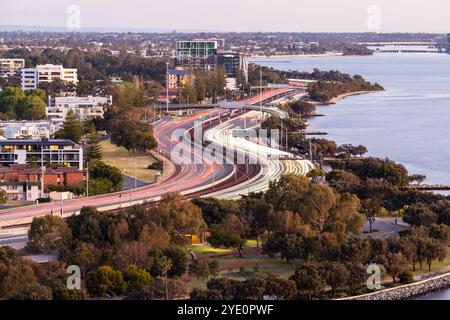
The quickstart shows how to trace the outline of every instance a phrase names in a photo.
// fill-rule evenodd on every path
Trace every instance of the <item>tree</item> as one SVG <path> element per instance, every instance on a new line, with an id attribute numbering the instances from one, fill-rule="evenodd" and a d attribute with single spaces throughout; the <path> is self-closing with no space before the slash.
<path id="1" fill-rule="evenodd" d="M 427 178 L 426 175 L 419 174 L 415 174 L 408 177 L 409 182 L 412 183 L 416 182 L 419 185 L 423 183 Z"/>
<path id="2" fill-rule="evenodd" d="M 392 278 L 394 283 L 396 282 L 396 278 L 401 274 L 407 270 L 407 261 L 403 254 L 399 252 L 397 253 L 392 253 L 388 252 L 384 257 L 382 257 L 383 264 L 387 272 Z"/>
<path id="3" fill-rule="evenodd" d="M 308 190 L 308 179 L 305 177 L 289 174 L 281 177 L 278 181 L 274 182 L 270 182 L 269 186 L 269 190 L 266 192 L 265 197 L 266 201 L 273 205 L 274 209 L 278 211 L 282 211 L 287 210 L 297 212 L 298 210 L 299 203 L 303 194 Z"/>
<path id="4" fill-rule="evenodd" d="M 214 259 L 202 258 L 201 258 L 196 261 L 192 261 L 189 267 L 189 274 L 192 276 L 196 277 L 198 279 L 206 279 L 210 277 L 210 276 L 214 276 L 217 275 L 218 269 L 218 261 Z"/>
<path id="5" fill-rule="evenodd" d="M 324 266 L 326 282 L 332 289 L 333 298 L 334 297 L 338 288 L 341 288 L 346 286 L 348 282 L 351 275 L 346 265 L 342 263 L 338 262 L 330 262 Z"/>
<path id="6" fill-rule="evenodd" d="M 207 89 L 207 81 L 205 71 L 201 69 L 198 69 L 194 71 L 194 79 L 195 91 L 197 95 L 196 100 L 197 102 L 201 102 L 206 99 Z"/>
<path id="7" fill-rule="evenodd" d="M 141 291 L 145 288 L 150 287 L 153 283 L 153 279 L 149 273 L 143 269 L 140 269 L 134 265 L 131 265 L 123 271 L 122 270 L 123 278 L 126 284 L 126 290 L 128 294 L 135 292 Z"/>
<path id="8" fill-rule="evenodd" d="M 97 179 L 99 183 L 103 181 L 103 188 L 106 189 L 105 193 L 121 191 L 124 178 L 121 172 L 118 168 L 110 166 L 100 161 L 96 160 L 91 162 L 89 167 L 90 181 L 93 185 Z M 101 194 L 97 192 L 92 194 Z M 101 180 L 105 178 L 107 180 Z M 92 187 L 96 187 L 95 185 Z"/>
<path id="9" fill-rule="evenodd" d="M 2 205 L 6 203 L 8 199 L 8 195 L 6 191 L 2 189 L 0 191 L 0 204 Z"/>
<path id="10" fill-rule="evenodd" d="M 9 300 L 28 300 L 26 301 L 35 300 L 52 300 L 52 291 L 50 288 L 43 286 L 39 284 L 32 284 L 26 286 L 22 288 L 9 298 L 11 299 Z"/>
<path id="11" fill-rule="evenodd" d="M 89 272 L 97 267 L 101 256 L 101 251 L 95 247 L 95 245 L 88 243 L 83 242 L 79 242 L 73 250 L 69 250 L 65 256 L 63 255 L 62 259 L 68 263 L 68 265 L 79 265 L 80 269 L 83 276 Z"/>
<path id="12" fill-rule="evenodd" d="M 206 225 L 202 217 L 201 210 L 192 203 L 188 201 L 181 195 L 177 193 L 169 193 L 162 196 L 159 206 L 151 209 L 148 213 L 149 218 L 151 218 L 154 223 L 161 226 L 175 238 L 183 243 L 185 243 L 191 235 L 199 235 L 202 228 Z"/>
<path id="13" fill-rule="evenodd" d="M 447 253 L 447 246 L 443 243 L 433 239 L 428 239 L 428 238 L 424 240 L 424 248 L 422 253 L 425 260 L 428 266 L 428 270 L 431 271 L 431 267 L 433 260 L 438 260 L 442 262 L 446 257 Z"/>
<path id="14" fill-rule="evenodd" d="M 48 253 L 57 250 L 59 250 L 68 245 L 72 238 L 71 232 L 68 226 L 60 217 L 54 216 L 46 216 L 41 218 L 34 218 L 31 225 L 28 235 L 29 240 L 28 247 L 33 250 L 43 253 Z"/>
<path id="15" fill-rule="evenodd" d="M 0 112 L 5 117 L 9 119 L 24 120 L 37 120 L 46 118 L 45 109 L 46 106 L 45 101 L 45 93 L 41 90 L 31 90 L 24 92 L 19 88 L 5 87 L 0 93 Z"/>
<path id="16" fill-rule="evenodd" d="M 222 66 L 217 66 L 207 74 L 207 92 L 208 96 L 212 99 L 212 103 L 217 103 L 218 97 L 219 94 L 223 93 L 226 86 L 226 71 L 224 67 Z"/>
<path id="17" fill-rule="evenodd" d="M 19 257 L 17 251 L 9 247 L 0 247 L 0 299 L 8 299 L 19 291 L 28 286 L 38 284 L 37 279 L 30 262 Z"/>
<path id="18" fill-rule="evenodd" d="M 172 264 L 172 265 L 168 274 L 171 277 L 177 277 L 181 276 L 187 272 L 188 266 L 188 257 L 186 252 L 185 249 L 178 247 L 173 246 L 163 250 L 163 254 L 171 260 Z"/>
<path id="19" fill-rule="evenodd" d="M 122 272 L 114 270 L 111 266 L 101 266 L 96 269 L 89 272 L 86 276 L 85 282 L 87 290 L 91 296 L 114 296 L 122 294 L 126 290 L 126 285 L 123 279 Z"/>
<path id="20" fill-rule="evenodd" d="M 60 131 L 56 133 L 56 137 L 58 138 L 67 139 L 72 141 L 76 143 L 79 143 L 81 139 L 83 132 L 83 128 L 81 123 L 73 111 L 74 110 L 69 110 L 69 111 L 66 116 L 65 120 L 62 127 Z"/>
<path id="21" fill-rule="evenodd" d="M 376 220 L 376 218 L 379 213 L 381 209 L 381 205 L 377 199 L 367 199 L 362 201 L 362 207 L 361 209 L 370 225 L 370 233 L 374 232 L 373 231 L 372 227 Z"/>
<path id="22" fill-rule="evenodd" d="M 210 244 L 214 247 L 236 248 L 238 251 L 240 257 L 243 257 L 242 252 L 242 248 L 245 242 L 245 238 L 246 230 L 245 226 L 241 220 L 237 216 L 230 214 L 223 220 L 221 224 L 215 225 L 210 228 L 211 235 L 207 239 Z"/>
<path id="23" fill-rule="evenodd" d="M 335 170 L 337 169 L 333 170 L 327 174 L 326 179 L 330 184 L 333 187 L 339 192 L 343 192 L 347 191 L 348 192 L 354 187 L 360 184 L 361 180 L 358 176 L 349 172 L 341 170 Z"/>
<path id="24" fill-rule="evenodd" d="M 116 120 L 112 122 L 110 126 L 111 134 L 111 141 L 118 146 L 122 146 L 129 151 L 140 153 L 142 154 L 147 152 L 157 147 L 157 142 L 153 134 L 153 129 L 147 123 L 143 123 L 138 120 L 125 119 L 123 120 Z"/>
<path id="25" fill-rule="evenodd" d="M 94 130 L 88 137 L 86 152 L 86 157 L 87 161 L 102 160 L 103 156 L 102 152 L 102 148 L 99 143 L 98 138 L 98 133 Z"/>
<path id="26" fill-rule="evenodd" d="M 195 83 L 190 79 L 187 79 L 182 85 L 180 91 L 180 103 L 185 103 L 187 104 L 192 103 L 196 103 L 198 98 L 198 96 Z"/>
<path id="27" fill-rule="evenodd" d="M 331 188 L 327 186 L 318 184 L 313 184 L 308 191 L 304 196 L 301 203 L 300 210 L 302 219 L 306 224 L 310 224 L 322 232 L 329 220 L 330 211 L 336 204 L 336 197 L 333 192 Z"/>
<path id="28" fill-rule="evenodd" d="M 289 110 L 293 111 L 293 112 L 304 116 L 308 116 L 314 114 L 316 107 L 315 105 L 309 102 L 302 100 L 298 100 L 296 101 L 288 104 L 287 106 Z"/>
<path id="29" fill-rule="evenodd" d="M 156 266 L 160 271 L 161 276 L 165 278 L 165 296 L 166 300 L 169 300 L 169 290 L 168 275 L 173 265 L 171 259 L 165 256 L 160 256 L 160 257 L 156 259 L 154 263 Z"/>
<path id="30" fill-rule="evenodd" d="M 185 283 L 180 279 L 165 279 L 157 278 L 151 287 L 147 287 L 140 291 L 131 294 L 127 296 L 126 300 L 153 300 L 170 299 L 172 300 L 184 298 L 186 294 Z"/>
<path id="31" fill-rule="evenodd" d="M 437 215 L 430 209 L 424 204 L 419 203 L 406 208 L 403 218 L 403 221 L 412 225 L 417 226 L 430 226 L 437 221 Z"/>
<path id="32" fill-rule="evenodd" d="M 322 266 L 319 264 L 313 264 L 309 263 L 301 266 L 296 269 L 294 273 L 290 278 L 290 280 L 293 280 L 296 284 L 298 292 L 305 295 L 308 300 L 312 300 L 312 298 L 316 296 L 325 288 L 326 284 L 322 275 L 323 273 Z"/>
<path id="33" fill-rule="evenodd" d="M 114 266 L 120 269 L 124 269 L 131 265 L 135 265 L 137 268 L 144 269 L 149 269 L 152 264 L 152 260 L 148 253 L 149 253 L 150 248 L 149 244 L 141 242 L 134 241 L 132 242 L 125 242 L 119 245 L 114 254 Z"/>

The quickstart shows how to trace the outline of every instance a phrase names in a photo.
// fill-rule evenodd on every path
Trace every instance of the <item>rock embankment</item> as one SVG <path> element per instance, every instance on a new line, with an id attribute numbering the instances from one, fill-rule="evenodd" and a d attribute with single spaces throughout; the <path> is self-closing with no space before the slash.
<path id="1" fill-rule="evenodd" d="M 400 286 L 399 287 L 383 290 L 369 294 L 343 299 L 344 300 L 407 300 L 412 299 L 430 294 L 439 291 L 450 288 L 450 273 L 444 275 L 412 284 Z"/>

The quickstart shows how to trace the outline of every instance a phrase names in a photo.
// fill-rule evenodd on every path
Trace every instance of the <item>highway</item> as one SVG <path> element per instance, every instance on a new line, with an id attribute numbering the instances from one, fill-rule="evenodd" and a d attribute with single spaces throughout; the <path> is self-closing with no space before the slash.
<path id="1" fill-rule="evenodd" d="M 260 125 L 256 119 L 261 116 L 261 112 L 252 111 L 243 115 L 225 122 L 205 132 L 205 139 L 219 145 L 234 149 L 240 153 L 242 158 L 248 157 L 247 163 L 258 163 L 260 170 L 257 176 L 248 177 L 247 181 L 227 189 L 224 189 L 208 195 L 218 198 L 225 199 L 237 199 L 243 195 L 253 192 L 262 192 L 267 190 L 271 181 L 278 180 L 282 175 L 290 173 L 301 175 L 306 175 L 314 166 L 310 161 L 297 158 L 292 154 L 281 150 L 277 148 L 272 148 L 264 144 L 260 144 L 256 141 L 248 140 L 238 132 L 242 132 L 246 129 L 254 128 Z M 285 158 L 289 160 L 281 160 Z"/>
<path id="2" fill-rule="evenodd" d="M 172 134 L 181 130 L 187 132 L 184 136 L 191 134 L 194 126 L 201 126 L 206 129 L 205 140 L 213 141 L 222 147 L 226 147 L 230 141 L 236 145 L 236 156 L 248 155 L 248 163 L 235 165 L 232 158 L 230 164 L 216 163 L 214 156 L 203 154 L 203 161 L 196 164 L 186 163 L 175 165 L 175 171 L 172 176 L 155 184 L 127 191 L 86 198 L 82 198 L 4 210 L 0 210 L 0 237 L 14 237 L 20 234 L 25 234 L 33 218 L 50 214 L 66 217 L 79 213 L 82 207 L 89 206 L 95 206 L 102 211 L 114 210 L 128 207 L 137 204 L 159 200 L 163 194 L 171 192 L 179 192 L 189 198 L 201 196 L 213 196 L 226 199 L 235 199 L 245 194 L 267 190 L 270 181 L 278 178 L 283 174 L 287 173 L 306 174 L 313 165 L 303 160 L 268 160 L 264 155 L 268 154 L 291 156 L 278 150 L 269 150 L 265 147 L 246 140 L 232 137 L 229 133 L 243 127 L 244 122 L 254 126 L 258 125 L 257 119 L 262 113 L 254 110 L 235 117 L 230 117 L 230 110 L 217 108 L 210 110 L 203 110 L 193 115 L 177 119 L 164 118 L 154 124 L 154 132 L 159 145 L 158 150 L 166 158 L 171 159 L 171 152 L 175 146 L 184 153 L 189 154 L 191 158 L 200 157 L 203 145 L 192 148 L 191 142 L 179 141 L 172 141 Z M 244 101 L 248 109 L 260 108 L 252 105 L 287 92 L 283 90 L 277 89 L 256 96 Z M 272 107 L 263 107 L 263 112 L 284 117 L 284 112 Z"/>

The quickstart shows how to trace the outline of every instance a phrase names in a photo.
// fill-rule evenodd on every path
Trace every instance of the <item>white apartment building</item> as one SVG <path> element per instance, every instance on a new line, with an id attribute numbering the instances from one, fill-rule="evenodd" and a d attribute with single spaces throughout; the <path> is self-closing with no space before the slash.
<path id="1" fill-rule="evenodd" d="M 3 138 L 8 139 L 33 140 L 50 139 L 53 134 L 60 128 L 50 121 L 0 121 L 0 128 L 3 132 Z"/>
<path id="2" fill-rule="evenodd" d="M 0 59 L 0 77 L 5 78 L 16 75 L 20 77 L 21 71 L 25 66 L 25 60 L 23 59 Z"/>
<path id="3" fill-rule="evenodd" d="M 22 89 L 24 90 L 37 89 L 40 83 L 51 82 L 59 79 L 60 80 L 76 84 L 78 81 L 77 73 L 77 69 L 67 69 L 60 65 L 54 65 L 48 64 L 46 65 L 39 65 L 34 68 L 28 68 L 22 69 Z"/>
<path id="4" fill-rule="evenodd" d="M 77 117 L 82 121 L 91 118 L 99 117 L 102 118 L 104 117 L 105 108 L 112 105 L 112 96 L 106 97 L 96 97 L 92 96 L 82 97 L 72 97 L 56 97 L 55 98 L 49 97 L 48 105 L 46 109 L 46 113 L 50 120 L 57 125 L 64 122 L 69 111 L 72 110 Z"/>

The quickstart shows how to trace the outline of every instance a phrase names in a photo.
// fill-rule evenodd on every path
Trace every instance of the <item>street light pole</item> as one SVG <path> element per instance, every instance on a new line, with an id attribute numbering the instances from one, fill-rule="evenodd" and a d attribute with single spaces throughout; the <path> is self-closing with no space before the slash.
<path id="1" fill-rule="evenodd" d="M 87 180 L 86 189 L 86 196 L 88 199 L 89 195 L 89 162 L 87 162 L 86 175 Z"/>
<path id="2" fill-rule="evenodd" d="M 166 65 L 166 108 L 167 114 L 169 111 L 169 63 L 167 60 Z"/>
<path id="3" fill-rule="evenodd" d="M 263 89 L 262 84 L 262 65 L 260 65 L 260 104 L 261 118 L 263 118 L 262 105 L 262 96 L 263 98 L 262 89 Z"/>

